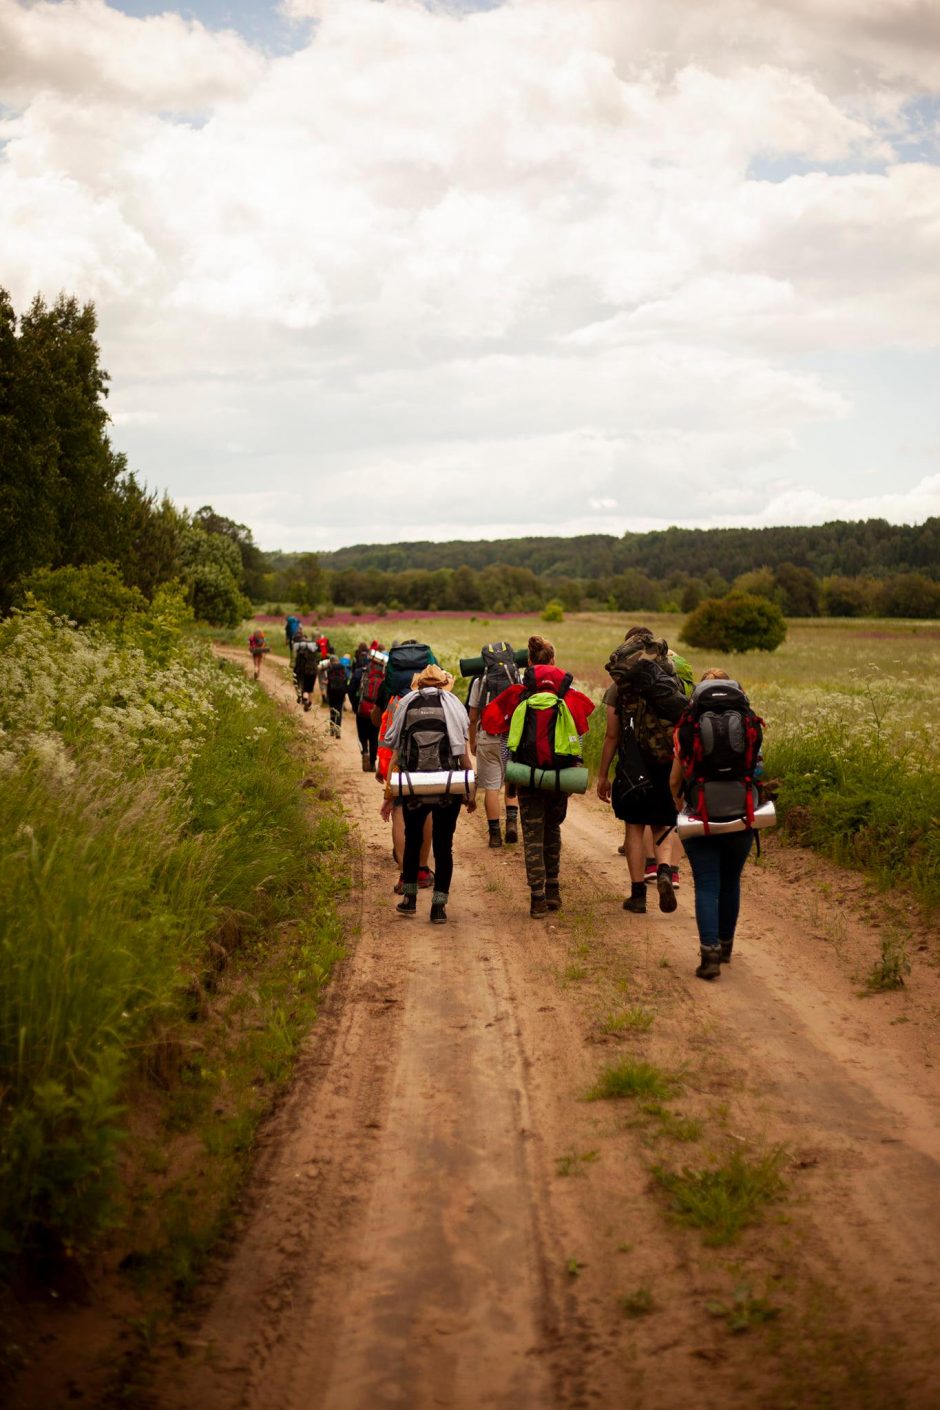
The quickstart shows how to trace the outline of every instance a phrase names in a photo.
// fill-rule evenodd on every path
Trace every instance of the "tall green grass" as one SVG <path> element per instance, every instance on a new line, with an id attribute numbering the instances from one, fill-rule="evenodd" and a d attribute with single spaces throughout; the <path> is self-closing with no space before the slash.
<path id="1" fill-rule="evenodd" d="M 138 651 L 39 617 L 15 620 L 0 627 L 0 665 L 11 685 L 0 713 L 0 1225 L 0 1250 L 9 1253 L 38 1242 L 79 1248 L 118 1214 L 114 1185 L 124 1128 L 123 1097 L 127 1078 L 169 1032 L 187 1033 L 199 982 L 216 951 L 249 941 L 262 945 L 272 926 L 304 914 L 304 895 L 317 886 L 319 840 L 305 807 L 296 734 L 261 691 L 182 641 L 159 662 Z"/>

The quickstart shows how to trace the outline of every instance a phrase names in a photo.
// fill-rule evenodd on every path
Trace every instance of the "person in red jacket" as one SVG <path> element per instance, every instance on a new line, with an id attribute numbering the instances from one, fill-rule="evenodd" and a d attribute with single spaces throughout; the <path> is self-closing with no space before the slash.
<path id="1" fill-rule="evenodd" d="M 531 893 L 530 917 L 540 918 L 561 908 L 559 877 L 561 849 L 561 824 L 566 817 L 568 798 L 565 794 L 521 787 L 518 791 L 527 878 Z M 557 693 L 565 678 L 565 673 L 554 664 L 554 646 L 542 637 L 534 636 L 529 639 L 529 661 L 538 690 Z M 491 701 L 482 714 L 481 723 L 488 734 L 499 735 L 508 733 L 512 716 L 520 702 L 526 686 L 520 684 L 509 687 Z M 563 695 L 580 736 L 587 732 L 594 705 L 590 698 L 574 688 Z"/>

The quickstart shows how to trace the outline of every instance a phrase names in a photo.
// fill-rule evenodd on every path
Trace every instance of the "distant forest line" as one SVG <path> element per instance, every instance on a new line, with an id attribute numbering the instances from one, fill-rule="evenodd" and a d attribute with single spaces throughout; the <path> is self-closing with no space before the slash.
<path id="1" fill-rule="evenodd" d="M 607 535 L 361 545 L 321 554 L 272 552 L 265 554 L 267 595 L 315 606 L 432 610 L 530 611 L 556 599 L 566 610 L 693 610 L 703 599 L 743 590 L 775 600 L 787 615 L 934 617 L 940 613 L 940 519 L 933 518 L 918 526 L 897 526 L 880 519 L 805 527 L 694 529 L 673 528 L 643 534 Z"/>

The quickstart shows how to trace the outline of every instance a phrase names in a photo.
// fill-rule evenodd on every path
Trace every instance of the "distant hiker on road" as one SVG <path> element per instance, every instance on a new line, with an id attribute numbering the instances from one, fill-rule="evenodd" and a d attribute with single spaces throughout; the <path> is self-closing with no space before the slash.
<path id="1" fill-rule="evenodd" d="M 506 642 L 497 642 L 482 646 L 483 673 L 473 679 L 468 696 L 470 750 L 476 757 L 478 787 L 483 787 L 490 848 L 497 848 L 504 845 L 500 830 L 500 791 L 504 784 L 508 751 L 505 735 L 490 735 L 480 727 L 480 719 L 487 705 L 510 685 L 519 684 L 521 679 L 511 646 Z M 512 844 L 518 841 L 518 810 L 515 787 L 509 784 L 506 789 L 506 842 Z"/>
<path id="2" fill-rule="evenodd" d="M 291 614 L 286 617 L 285 624 L 285 633 L 286 643 L 289 651 L 291 653 L 294 641 L 301 629 L 302 624 L 296 615 Z"/>
<path id="3" fill-rule="evenodd" d="M 254 680 L 259 679 L 265 655 L 271 649 L 267 646 L 264 631 L 257 627 L 248 638 L 248 645 L 254 668 Z"/>
<path id="4" fill-rule="evenodd" d="M 644 829 L 649 825 L 654 836 L 660 911 L 674 913 L 677 904 L 672 881 L 672 834 L 677 816 L 669 783 L 675 725 L 685 708 L 686 697 L 668 657 L 668 645 L 643 628 L 634 628 L 606 664 L 614 684 L 606 693 L 607 725 L 597 781 L 597 795 L 603 802 L 612 801 L 615 815 L 626 824 L 626 851 L 632 894 L 622 903 L 625 910 L 638 914 L 646 914 L 646 899 Z M 617 766 L 612 787 L 608 771 L 616 753 Z"/>
<path id="5" fill-rule="evenodd" d="M 363 700 L 363 689 L 373 650 L 362 641 L 357 648 L 352 664 L 347 692 L 351 709 L 355 717 L 357 734 L 361 752 L 363 771 L 375 772 L 378 742 L 378 728 L 371 720 L 372 704 L 367 700 Z"/>
<path id="6" fill-rule="evenodd" d="M 428 665 L 414 677 L 412 690 L 401 697 L 384 741 L 392 750 L 389 777 L 401 769 L 415 776 L 473 769 L 468 743 L 468 718 L 462 704 L 451 694 L 455 679 L 436 665 Z M 447 920 L 446 909 L 453 870 L 453 838 L 464 795 L 406 796 L 401 801 L 405 838 L 403 863 L 404 895 L 396 910 L 404 916 L 416 915 L 421 846 L 426 822 L 431 819 L 435 870 L 435 888 L 432 895 L 430 922 L 442 925 Z M 393 815 L 394 799 L 389 781 L 381 814 L 386 821 Z M 475 810 L 475 802 L 467 803 L 468 811 Z"/>
<path id="7" fill-rule="evenodd" d="M 330 732 L 333 737 L 341 737 L 342 717 L 348 685 L 348 678 L 345 666 L 335 654 L 329 657 L 326 670 L 326 684 L 327 698 L 330 711 Z"/>
<path id="8" fill-rule="evenodd" d="M 541 772 L 557 772 L 580 765 L 580 737 L 586 733 L 594 704 L 587 696 L 571 688 L 572 677 L 554 665 L 554 646 L 539 635 L 529 638 L 529 663 L 521 684 L 508 687 L 485 708 L 481 722 L 489 735 L 507 735 L 510 758 Z M 530 917 L 540 918 L 561 908 L 560 882 L 561 825 L 567 815 L 568 795 L 565 791 L 519 786 L 518 792 L 527 879 L 530 890 Z"/>
<path id="9" fill-rule="evenodd" d="M 315 645 L 307 640 L 304 631 L 300 628 L 294 639 L 294 660 L 293 667 L 298 703 L 302 704 L 305 711 L 309 711 L 313 692 L 317 676 L 318 662 L 318 653 Z"/>
<path id="10" fill-rule="evenodd" d="M 742 687 L 717 667 L 705 672 L 675 730 L 675 756 L 671 769 L 670 782 L 676 806 L 704 821 L 703 835 L 686 837 L 684 844 L 694 879 L 696 920 L 700 947 L 700 963 L 694 973 L 705 981 L 719 978 L 722 964 L 730 963 L 740 905 L 740 878 L 754 839 L 753 821 L 758 802 L 756 779 L 760 775 L 763 722 L 753 711 Z M 708 833 L 708 825 L 731 819 L 739 823 L 741 830 Z"/>

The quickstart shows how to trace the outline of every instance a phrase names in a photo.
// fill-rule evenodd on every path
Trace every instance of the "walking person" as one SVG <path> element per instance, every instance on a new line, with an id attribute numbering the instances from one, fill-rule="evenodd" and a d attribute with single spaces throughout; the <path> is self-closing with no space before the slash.
<path id="1" fill-rule="evenodd" d="M 346 668 L 334 653 L 328 658 L 325 675 L 327 700 L 330 712 L 330 732 L 332 737 L 337 738 L 341 737 L 342 718 L 348 686 L 348 678 Z"/>
<path id="2" fill-rule="evenodd" d="M 554 645 L 540 636 L 531 636 L 528 643 L 529 661 L 521 684 L 508 687 L 487 706 L 482 717 L 483 728 L 491 735 L 506 735 L 510 759 L 527 765 L 533 773 L 555 773 L 556 789 L 518 786 L 518 795 L 527 881 L 530 892 L 530 917 L 539 919 L 563 906 L 560 892 L 561 826 L 567 814 L 568 794 L 562 790 L 559 774 L 566 769 L 581 766 L 580 743 L 595 705 L 585 694 L 571 688 L 572 676 L 556 667 Z"/>
<path id="3" fill-rule="evenodd" d="M 318 653 L 314 643 L 308 641 L 304 629 L 300 627 L 294 638 L 293 647 L 293 669 L 298 703 L 307 711 L 311 708 L 312 696 L 317 677 L 318 663 Z"/>
<path id="4" fill-rule="evenodd" d="M 672 834 L 677 816 L 670 785 L 674 727 L 685 708 L 686 697 L 668 656 L 668 644 L 643 627 L 632 628 L 606 665 L 613 682 L 605 696 L 607 720 L 597 783 L 597 797 L 613 804 L 615 816 L 625 824 L 625 848 L 632 891 L 622 908 L 637 915 L 647 913 L 645 827 L 652 829 L 659 908 L 665 913 L 675 912 L 677 904 L 672 878 L 673 858 Z M 616 755 L 617 767 L 612 785 L 609 776 L 610 766 Z"/>
<path id="5" fill-rule="evenodd" d="M 254 671 L 253 679 L 258 680 L 260 677 L 265 654 L 271 649 L 267 646 L 264 631 L 256 627 L 248 639 L 248 646 L 252 659 Z"/>
<path id="6" fill-rule="evenodd" d="M 754 840 L 755 813 L 758 803 L 756 780 L 760 775 L 763 722 L 754 712 L 742 687 L 718 667 L 705 672 L 675 730 L 675 755 L 669 779 L 677 807 L 686 806 L 684 815 L 701 823 L 701 834 L 685 837 L 685 848 L 694 882 L 696 921 L 700 950 L 696 976 L 708 981 L 719 978 L 722 965 L 731 961 L 740 904 L 740 878 Z M 710 830 L 718 822 L 738 830 Z"/>
<path id="7" fill-rule="evenodd" d="M 384 741 L 392 751 L 382 815 L 387 822 L 395 806 L 390 777 L 401 769 L 412 775 L 472 769 L 472 763 L 468 745 L 468 718 L 462 704 L 452 694 L 454 678 L 436 665 L 428 665 L 414 677 L 412 690 L 401 697 Z M 406 796 L 399 800 L 404 823 L 403 898 L 395 909 L 404 916 L 416 915 L 421 851 L 426 822 L 431 821 L 435 879 L 430 915 L 431 923 L 444 924 L 447 920 L 446 910 L 453 872 L 453 838 L 465 794 L 435 796 Z M 468 801 L 468 812 L 474 811 L 476 802 Z"/>
<path id="8" fill-rule="evenodd" d="M 374 772 L 376 765 L 379 729 L 373 722 L 371 716 L 371 705 L 361 709 L 364 678 L 370 662 L 371 649 L 363 642 L 358 646 L 352 662 L 352 666 L 347 693 L 356 724 L 357 735 L 361 753 L 363 771 Z"/>
<path id="9" fill-rule="evenodd" d="M 503 842 L 500 827 L 500 791 L 504 787 L 508 751 L 505 736 L 491 735 L 480 725 L 481 716 L 487 705 L 508 686 L 522 683 L 512 648 L 506 641 L 486 644 L 480 649 L 484 672 L 473 679 L 467 698 L 469 714 L 469 745 L 477 764 L 477 786 L 484 789 L 484 807 L 488 825 L 488 841 L 490 848 L 502 848 Z M 506 843 L 511 844 L 518 841 L 518 809 L 514 786 L 506 786 Z"/>

